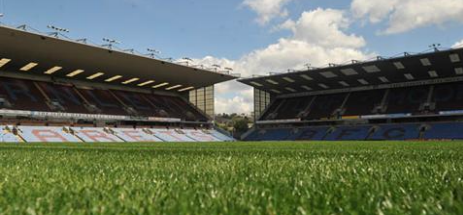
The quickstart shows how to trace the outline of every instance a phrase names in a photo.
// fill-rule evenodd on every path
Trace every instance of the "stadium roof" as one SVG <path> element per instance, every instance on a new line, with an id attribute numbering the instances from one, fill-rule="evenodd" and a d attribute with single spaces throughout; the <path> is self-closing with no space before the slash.
<path id="1" fill-rule="evenodd" d="M 0 26 L 0 70 L 65 78 L 119 84 L 130 85 L 161 90 L 171 90 L 182 91 L 209 86 L 218 83 L 235 79 L 237 77 L 226 72 L 215 71 L 192 67 L 125 52 L 58 38 L 55 37 L 8 27 Z"/>
<path id="2" fill-rule="evenodd" d="M 314 69 L 303 71 L 298 71 L 280 74 L 241 79 L 239 81 L 258 89 L 277 94 L 288 94 L 327 90 L 347 89 L 350 88 L 400 83 L 456 77 L 463 76 L 463 49 L 452 49 L 444 51 L 437 51 L 430 53 L 412 55 L 405 53 L 404 56 L 395 58 L 379 58 L 370 62 L 353 62 L 347 65 L 332 65 L 331 67 Z"/>

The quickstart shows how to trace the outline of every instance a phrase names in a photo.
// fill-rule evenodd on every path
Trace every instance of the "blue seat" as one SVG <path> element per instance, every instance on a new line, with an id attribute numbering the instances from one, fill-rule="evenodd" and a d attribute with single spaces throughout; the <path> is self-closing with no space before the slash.
<path id="1" fill-rule="evenodd" d="M 337 127 L 335 131 L 329 134 L 325 139 L 326 140 L 334 141 L 337 140 L 364 140 L 368 137 L 371 126 L 339 126 L 341 127 Z"/>
<path id="2" fill-rule="evenodd" d="M 419 137 L 420 132 L 419 130 L 420 124 L 387 124 L 385 125 L 380 125 L 378 129 L 369 139 L 372 140 L 407 140 L 418 139 Z"/>
<path id="3" fill-rule="evenodd" d="M 430 128 L 426 131 L 424 135 L 424 139 L 463 139 L 463 123 L 433 123 L 435 124 L 430 124 Z"/>

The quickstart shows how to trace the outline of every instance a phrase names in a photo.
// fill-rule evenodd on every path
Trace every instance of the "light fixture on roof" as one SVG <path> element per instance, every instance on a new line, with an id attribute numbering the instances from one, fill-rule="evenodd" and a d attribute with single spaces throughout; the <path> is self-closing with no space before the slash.
<path id="1" fill-rule="evenodd" d="M 51 68 L 44 72 L 44 74 L 50 75 L 62 69 L 63 68 L 59 66 L 55 66 Z"/>
<path id="2" fill-rule="evenodd" d="M 96 73 L 92 75 L 87 77 L 86 79 L 91 80 L 92 80 L 99 77 L 104 75 L 105 74 L 101 72 L 97 72 L 99 73 Z"/>
<path id="3" fill-rule="evenodd" d="M 341 73 L 342 73 L 347 76 L 357 75 L 358 73 L 355 69 L 349 68 L 347 69 L 341 69 Z"/>
<path id="4" fill-rule="evenodd" d="M 38 64 L 39 63 L 32 62 L 30 63 L 29 63 L 21 68 L 20 67 L 20 71 L 28 71 L 37 66 Z"/>
<path id="5" fill-rule="evenodd" d="M 77 69 L 79 70 L 76 70 L 66 75 L 68 77 L 74 77 L 84 72 L 85 71 L 81 69 Z"/>
<path id="6" fill-rule="evenodd" d="M 125 85 L 127 84 L 130 84 L 131 83 L 139 80 L 139 78 L 133 78 L 128 80 L 127 80 L 121 83 Z"/>
<path id="7" fill-rule="evenodd" d="M 384 83 L 388 83 L 389 81 L 386 77 L 382 76 L 378 78 L 380 79 L 379 80 L 383 82 Z"/>
<path id="8" fill-rule="evenodd" d="M 52 29 L 50 30 L 54 31 L 49 34 L 50 36 L 59 37 L 60 34 L 63 33 L 69 33 L 70 31 L 68 29 L 64 28 L 57 27 L 52 25 L 47 25 L 47 28 Z"/>
<path id="9" fill-rule="evenodd" d="M 3 58 L 0 60 L 0 69 L 2 67 L 11 61 L 11 59 Z"/>
<path id="10" fill-rule="evenodd" d="M 437 72 L 435 71 L 429 71 L 428 74 L 429 74 L 431 78 L 437 78 L 438 76 Z"/>
<path id="11" fill-rule="evenodd" d="M 146 55 L 149 56 L 152 58 L 159 58 L 159 56 L 161 53 L 161 51 L 154 49 L 150 48 L 147 48 L 147 51 L 150 52 Z"/>
<path id="12" fill-rule="evenodd" d="M 274 89 L 270 90 L 275 93 L 280 94 L 281 92 L 281 91 Z"/>
<path id="13" fill-rule="evenodd" d="M 427 58 L 420 59 L 421 62 L 423 66 L 431 66 L 432 65 L 429 59 L 428 58 Z"/>
<path id="14" fill-rule="evenodd" d="M 312 81 L 314 79 L 309 76 L 304 74 L 299 76 L 309 81 Z"/>
<path id="15" fill-rule="evenodd" d="M 269 83 L 276 85 L 280 84 L 279 83 L 271 79 L 269 79 L 265 80 Z"/>
<path id="16" fill-rule="evenodd" d="M 135 51 L 132 47 L 132 49 L 128 49 L 122 50 L 125 52 L 127 52 L 133 54 L 135 53 Z"/>
<path id="17" fill-rule="evenodd" d="M 182 88 L 184 89 L 179 89 L 178 92 L 182 92 L 190 90 L 193 90 L 195 88 L 191 86 L 192 87 Z"/>
<path id="18" fill-rule="evenodd" d="M 308 70 L 311 70 L 312 67 L 310 63 L 308 63 L 304 64 L 305 68 L 306 66 Z"/>
<path id="19" fill-rule="evenodd" d="M 151 84 L 155 82 L 154 80 L 150 80 L 139 84 L 137 85 L 141 87 L 144 86 Z"/>
<path id="20" fill-rule="evenodd" d="M 263 85 L 257 82 L 252 81 L 251 83 L 250 81 L 250 84 L 260 87 L 264 86 Z"/>
<path id="21" fill-rule="evenodd" d="M 176 89 L 182 87 L 182 85 L 176 85 L 172 86 L 165 89 L 169 91 L 170 90 Z"/>
<path id="22" fill-rule="evenodd" d="M 166 82 L 163 83 L 159 84 L 152 87 L 154 89 L 159 88 L 170 84 Z"/>
<path id="23" fill-rule="evenodd" d="M 290 83 L 294 83 L 295 81 L 295 80 L 289 77 L 283 77 L 284 80 Z"/>
<path id="24" fill-rule="evenodd" d="M 346 87 L 350 86 L 347 82 L 343 81 L 339 81 L 338 83 L 343 86 Z"/>
<path id="25" fill-rule="evenodd" d="M 449 56 L 452 63 L 456 63 L 461 61 L 461 60 L 458 54 L 457 53 L 453 53 L 455 54 L 452 54 Z"/>
<path id="26" fill-rule="evenodd" d="M 120 44 L 120 42 L 114 39 L 105 38 L 101 39 L 105 42 L 107 42 L 107 44 L 103 44 L 102 46 L 104 47 L 108 47 L 108 49 L 112 49 L 115 44 Z"/>
<path id="27" fill-rule="evenodd" d="M 221 68 L 221 66 L 217 64 L 215 64 L 211 66 L 216 70 L 214 71 L 218 71 L 219 68 Z"/>
<path id="28" fill-rule="evenodd" d="M 119 79 L 123 77 L 124 76 L 118 75 L 111 77 L 105 80 L 105 82 L 112 82 Z"/>
<path id="29" fill-rule="evenodd" d="M 398 62 L 395 62 L 393 63 L 396 68 L 400 70 L 405 69 L 405 67 L 402 62 L 396 61 Z"/>
<path id="30" fill-rule="evenodd" d="M 441 46 L 441 44 L 437 43 L 438 44 L 433 44 L 429 45 L 429 49 L 430 48 L 434 49 L 435 52 L 438 52 L 440 50 L 437 48 Z"/>
<path id="31" fill-rule="evenodd" d="M 327 72 L 320 72 L 320 75 L 324 76 L 326 78 L 334 78 L 339 76 L 334 73 L 330 71 L 325 71 Z"/>
<path id="32" fill-rule="evenodd" d="M 455 68 L 455 74 L 459 75 L 463 75 L 463 68 L 461 67 L 459 68 Z"/>
<path id="33" fill-rule="evenodd" d="M 304 85 L 300 87 L 306 90 L 311 91 L 312 89 L 312 88 L 305 85 Z"/>
<path id="34" fill-rule="evenodd" d="M 364 79 L 358 79 L 357 81 L 363 85 L 367 85 L 370 83 Z"/>
<path id="35" fill-rule="evenodd" d="M 372 65 L 368 66 L 364 66 L 363 68 L 367 73 L 371 73 L 380 72 L 381 70 L 375 65 Z"/>
<path id="36" fill-rule="evenodd" d="M 415 79 L 413 75 L 409 73 L 405 74 L 404 75 L 407 80 L 414 80 Z"/>
<path id="37" fill-rule="evenodd" d="M 318 84 L 318 86 L 321 86 L 319 87 L 326 89 L 330 89 L 328 88 L 330 87 L 325 84 Z"/>

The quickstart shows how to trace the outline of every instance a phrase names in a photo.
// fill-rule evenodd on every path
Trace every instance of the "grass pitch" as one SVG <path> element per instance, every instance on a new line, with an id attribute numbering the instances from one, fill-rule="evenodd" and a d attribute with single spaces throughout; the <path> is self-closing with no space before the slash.
<path id="1" fill-rule="evenodd" d="M 269 143 L 164 143 L 142 144 L 0 144 L 0 214 L 297 214 L 463 214 L 463 142 L 283 142 Z"/>

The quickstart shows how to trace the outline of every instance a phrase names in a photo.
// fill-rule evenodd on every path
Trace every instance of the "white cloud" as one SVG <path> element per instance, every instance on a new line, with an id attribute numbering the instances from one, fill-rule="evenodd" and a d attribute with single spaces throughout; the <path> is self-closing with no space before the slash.
<path id="1" fill-rule="evenodd" d="M 463 48 L 463 40 L 462 40 L 458 42 L 453 45 L 452 48 Z"/>
<path id="2" fill-rule="evenodd" d="M 281 38 L 275 43 L 261 49 L 255 50 L 245 55 L 237 60 L 230 60 L 211 57 L 195 60 L 197 63 L 208 65 L 219 64 L 225 67 L 232 67 L 237 72 L 241 73 L 243 77 L 249 77 L 253 75 L 265 75 L 271 72 L 284 72 L 288 69 L 300 69 L 305 68 L 305 64 L 309 63 L 313 66 L 323 66 L 329 63 L 344 63 L 353 59 L 362 60 L 372 57 L 372 54 L 367 54 L 360 49 L 365 46 L 365 42 L 363 38 L 355 35 L 348 34 L 344 32 L 349 26 L 349 21 L 342 11 L 329 9 L 317 9 L 312 11 L 304 12 L 299 19 L 295 21 L 289 20 L 278 29 L 286 29 L 291 31 L 292 35 L 286 38 Z M 222 84 L 216 85 L 216 113 L 251 113 L 253 105 L 253 92 L 251 87 L 233 81 Z"/>
<path id="3" fill-rule="evenodd" d="M 381 0 L 354 0 L 351 5 L 351 9 L 355 17 L 368 19 L 372 23 L 377 23 L 381 21 L 387 20 L 388 27 L 380 33 L 387 34 L 394 34 L 401 33 L 421 27 L 432 26 L 442 26 L 449 23 L 463 23 L 463 0 Z"/>
<path id="4" fill-rule="evenodd" d="M 248 7 L 252 10 L 256 12 L 258 16 L 257 22 L 262 25 L 264 25 L 271 21 L 273 19 L 279 17 L 285 17 L 288 15 L 288 11 L 283 7 L 287 4 L 293 0 L 244 0 L 243 5 L 247 6 Z"/>
<path id="5" fill-rule="evenodd" d="M 344 12 L 340 10 L 318 8 L 318 9 L 308 12 L 303 12 L 300 18 L 296 21 L 288 20 L 280 26 L 280 29 L 290 29 L 293 33 L 293 39 L 319 45 L 325 47 L 346 47 L 357 48 L 365 46 L 365 41 L 364 39 L 353 34 L 347 34 L 342 30 L 346 30 L 349 26 L 349 19 L 345 17 Z"/>

